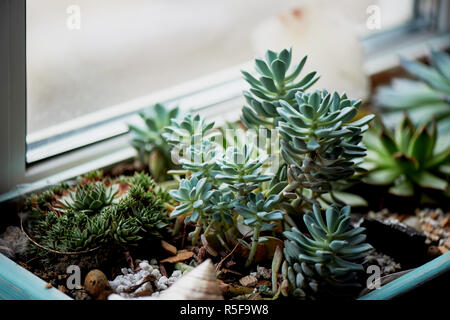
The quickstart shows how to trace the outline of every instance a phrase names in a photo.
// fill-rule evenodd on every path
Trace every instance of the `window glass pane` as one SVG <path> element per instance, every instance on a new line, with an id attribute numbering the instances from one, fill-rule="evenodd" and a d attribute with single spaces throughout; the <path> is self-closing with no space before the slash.
<path id="1" fill-rule="evenodd" d="M 28 106 L 27 124 L 29 141 L 35 141 L 41 130 L 47 130 L 55 125 L 64 126 L 65 122 L 114 105 L 224 69 L 246 61 L 259 53 L 258 44 L 262 38 L 269 37 L 271 32 L 261 34 L 261 30 L 271 25 L 271 21 L 283 19 L 287 11 L 306 23 L 302 24 L 303 32 L 313 35 L 320 27 L 320 20 L 327 14 L 337 16 L 352 23 L 361 35 L 370 33 L 366 25 L 368 5 L 380 5 L 384 28 L 400 24 L 411 18 L 413 0 L 389 1 L 385 0 L 355 1 L 346 0 L 310 1 L 288 0 L 267 1 L 255 0 L 115 0 L 41 0 L 27 2 L 27 42 Z M 307 11 L 304 6 L 320 6 L 319 10 Z"/>

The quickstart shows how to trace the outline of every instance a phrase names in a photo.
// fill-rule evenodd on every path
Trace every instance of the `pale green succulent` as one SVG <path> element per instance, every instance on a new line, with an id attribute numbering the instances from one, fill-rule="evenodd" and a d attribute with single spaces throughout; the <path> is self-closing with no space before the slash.
<path id="1" fill-rule="evenodd" d="M 266 199 L 262 193 L 249 193 L 244 203 L 235 202 L 235 211 L 244 218 L 243 221 L 244 224 L 253 228 L 252 243 L 251 249 L 246 264 L 247 268 L 252 263 L 254 255 L 255 255 L 258 243 L 262 242 L 266 240 L 264 237 L 260 237 L 261 231 L 273 230 L 276 225 L 273 221 L 283 220 L 284 211 L 280 210 L 273 210 L 275 206 L 280 202 L 280 195 L 272 195 L 267 198 Z"/>
<path id="2" fill-rule="evenodd" d="M 218 160 L 222 158 L 222 151 L 217 144 L 209 141 L 203 141 L 199 143 L 188 147 L 185 151 L 184 157 L 179 160 L 179 162 L 183 169 L 191 172 L 192 176 L 199 177 L 203 177 L 207 178 L 209 182 L 213 182 L 216 176 L 220 171 Z"/>
<path id="3" fill-rule="evenodd" d="M 420 190 L 433 189 L 444 191 L 448 188 L 448 177 L 450 173 L 450 150 L 437 151 L 437 134 L 436 122 L 422 125 L 417 128 L 408 117 L 404 116 L 393 133 L 381 124 L 366 133 L 364 141 L 368 149 L 368 154 L 363 165 L 369 172 L 364 178 L 365 183 L 390 186 L 389 192 L 399 196 L 412 196 Z"/>
<path id="4" fill-rule="evenodd" d="M 428 122 L 432 119 L 438 120 L 438 131 L 441 138 L 440 144 L 445 145 L 441 150 L 449 147 L 450 127 L 450 55 L 443 51 L 439 52 L 432 50 L 429 60 L 430 66 L 419 62 L 401 59 L 401 65 L 408 73 L 419 80 L 403 79 L 394 79 L 392 86 L 382 86 L 378 88 L 373 101 L 387 112 L 384 115 L 385 121 L 389 124 L 393 124 L 401 121 L 403 111 L 407 111 L 410 118 L 414 124 L 421 125 Z"/>
<path id="5" fill-rule="evenodd" d="M 169 110 L 161 104 L 155 104 L 154 106 L 140 113 L 139 114 L 144 126 L 139 126 L 131 124 L 128 125 L 129 129 L 133 136 L 131 143 L 133 147 L 137 150 L 140 160 L 145 163 L 148 163 L 149 169 L 153 177 L 158 180 L 161 180 L 169 169 L 173 168 L 173 164 L 170 157 L 170 146 L 166 141 L 163 135 L 165 128 L 169 126 L 172 119 L 177 119 L 180 114 L 178 106 Z"/>
<path id="6" fill-rule="evenodd" d="M 163 136 L 169 144 L 176 147 L 193 145 L 199 142 L 209 140 L 213 137 L 214 132 L 211 131 L 214 126 L 214 122 L 207 122 L 205 118 L 198 115 L 187 114 L 183 119 L 171 119 L 171 125 L 165 128 L 165 133 L 164 131 Z"/>
<path id="7" fill-rule="evenodd" d="M 171 126 L 167 127 L 164 136 L 173 147 L 179 156 L 178 162 L 185 171 L 190 171 L 194 177 L 207 177 L 209 182 L 213 181 L 218 169 L 217 159 L 221 157 L 222 153 L 222 146 L 215 141 L 216 137 L 221 133 L 213 130 L 214 122 L 208 123 L 205 118 L 198 115 L 194 116 L 188 113 L 182 120 L 174 120 Z"/>
<path id="8" fill-rule="evenodd" d="M 332 181 L 339 181 L 351 177 L 354 173 L 365 154 L 365 148 L 361 143 L 362 135 L 368 128 L 368 124 L 375 116 L 369 115 L 355 121 L 351 121 L 356 115 L 361 101 L 347 99 L 345 94 L 341 96 L 337 93 L 331 94 L 324 90 L 308 94 L 300 92 L 296 93 L 295 98 L 297 105 L 293 106 L 284 101 L 280 101 L 280 105 L 277 109 L 283 120 L 279 123 L 281 138 L 281 149 L 282 155 L 289 167 L 288 173 L 291 184 L 284 190 L 289 192 L 299 188 L 310 189 L 313 195 L 309 198 L 299 193 L 308 201 L 317 199 L 320 195 L 332 191 Z"/>
<path id="9" fill-rule="evenodd" d="M 319 79 L 313 71 L 300 80 L 297 79 L 303 68 L 307 60 L 306 56 L 297 64 L 292 68 L 292 72 L 288 73 L 292 58 L 292 50 L 285 49 L 278 53 L 268 50 L 265 55 L 265 60 L 258 58 L 255 59 L 255 68 L 258 74 L 258 79 L 246 71 L 242 71 L 245 80 L 249 83 L 250 87 L 249 91 L 244 91 L 244 96 L 249 106 L 243 107 L 241 120 L 249 128 L 257 128 L 261 125 L 274 128 L 279 117 L 277 109 L 279 105 L 278 100 L 282 99 L 291 103 L 295 103 L 294 98 L 295 93 L 299 91 L 303 91 L 310 87 Z"/>
<path id="10" fill-rule="evenodd" d="M 210 212 L 209 211 L 212 205 L 209 200 L 217 190 L 212 189 L 212 185 L 204 178 L 198 179 L 196 176 L 189 179 L 182 179 L 177 190 L 171 190 L 169 193 L 171 197 L 180 203 L 170 214 L 171 217 L 177 217 L 184 214 L 190 214 L 184 219 L 185 223 L 196 222 L 196 229 L 192 235 L 192 242 L 195 246 L 202 228 L 206 234 L 212 221 Z"/>
<path id="11" fill-rule="evenodd" d="M 325 220 L 319 206 L 313 205 L 313 211 L 304 215 L 304 222 L 311 237 L 307 236 L 295 228 L 283 233 L 286 237 L 284 254 L 288 264 L 287 269 L 287 278 L 294 295 L 305 297 L 311 292 L 317 292 L 323 286 L 327 287 L 334 286 L 359 286 L 355 281 L 355 272 L 363 271 L 362 261 L 367 253 L 373 247 L 365 242 L 366 237 L 363 233 L 365 229 L 361 227 L 352 228 L 350 224 L 350 206 L 339 209 L 333 205 L 326 209 Z"/>
<path id="12" fill-rule="evenodd" d="M 262 167 L 268 158 L 268 155 L 261 155 L 257 157 L 252 157 L 253 147 L 245 144 L 242 148 L 234 147 L 228 147 L 223 158 L 218 161 L 221 173 L 214 176 L 216 180 L 226 183 L 230 189 L 237 192 L 239 195 L 244 196 L 258 187 L 259 183 L 270 180 L 272 176 L 263 174 Z"/>

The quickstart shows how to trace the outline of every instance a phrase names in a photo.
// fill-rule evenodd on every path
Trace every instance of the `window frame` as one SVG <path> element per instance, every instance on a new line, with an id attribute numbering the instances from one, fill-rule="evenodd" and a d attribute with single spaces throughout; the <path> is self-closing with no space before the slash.
<path id="1" fill-rule="evenodd" d="M 13 188 L 22 181 L 26 171 L 26 163 L 25 159 L 26 149 L 26 62 L 26 16 L 25 12 L 26 6 L 25 0 L 6 0 L 0 2 L 0 104 L 1 108 L 0 125 L 0 146 L 2 150 L 0 153 L 0 193 L 5 192 Z"/>
<path id="2" fill-rule="evenodd" d="M 3 151 L 0 156 L 0 202 L 40 189 L 63 180 L 72 178 L 90 170 L 107 167 L 134 158 L 137 152 L 128 144 L 129 134 L 123 123 L 137 121 L 136 112 L 156 102 L 179 104 L 182 109 L 196 111 L 214 119 L 219 126 L 225 119 L 237 121 L 243 101 L 241 91 L 245 84 L 239 74 L 239 68 L 248 68 L 249 62 L 200 79 L 116 106 L 105 112 L 100 125 L 116 129 L 116 133 L 88 143 L 83 143 L 72 150 L 60 150 L 50 158 L 36 156 L 37 161 L 27 165 L 26 108 L 26 0 L 5 0 L 0 3 L 0 105 L 2 106 L 0 120 L 0 145 Z M 450 44 L 449 24 L 450 6 L 448 2 L 435 0 L 434 4 L 441 5 L 436 24 L 423 29 L 410 24 L 391 31 L 376 34 L 363 41 L 363 46 L 368 53 L 365 68 L 367 74 L 371 75 L 398 65 L 398 54 L 411 59 L 425 55 L 430 45 L 436 49 L 448 48 Z M 420 0 L 415 0 L 414 18 L 424 14 L 420 10 Z M 374 51 L 372 47 L 377 47 L 381 43 L 385 44 L 383 50 Z M 220 97 L 209 101 L 203 97 Z M 128 110 L 125 114 L 113 110 Z M 98 123 L 90 123 L 95 128 Z M 80 126 L 81 132 L 85 129 Z"/>

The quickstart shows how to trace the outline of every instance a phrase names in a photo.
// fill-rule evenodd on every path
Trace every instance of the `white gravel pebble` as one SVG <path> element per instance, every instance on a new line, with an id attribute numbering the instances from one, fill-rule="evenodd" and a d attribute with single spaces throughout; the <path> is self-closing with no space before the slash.
<path id="1" fill-rule="evenodd" d="M 183 275 L 180 270 L 175 270 L 169 278 L 161 275 L 156 259 L 153 259 L 149 262 L 145 260 L 140 262 L 138 270 L 134 271 L 129 268 L 121 268 L 122 275 L 118 275 L 115 279 L 109 282 L 114 292 L 122 297 L 127 298 L 133 297 L 137 294 L 146 291 L 154 291 L 151 297 L 158 296 L 160 291 L 165 290 Z M 156 279 L 151 282 L 146 282 L 139 286 L 143 282 L 148 276 L 152 276 Z M 132 293 L 126 293 L 131 287 L 140 286 Z"/>

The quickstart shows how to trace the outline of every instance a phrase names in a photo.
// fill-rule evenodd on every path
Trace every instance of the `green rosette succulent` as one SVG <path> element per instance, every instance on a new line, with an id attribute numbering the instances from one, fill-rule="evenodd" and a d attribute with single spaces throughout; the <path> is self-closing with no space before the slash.
<path id="1" fill-rule="evenodd" d="M 211 207 L 210 199 L 216 190 L 213 190 L 211 183 L 207 182 L 206 178 L 199 179 L 196 177 L 192 177 L 189 179 L 182 179 L 177 190 L 171 190 L 169 193 L 171 197 L 180 203 L 170 214 L 171 217 L 177 217 L 184 214 L 190 214 L 184 219 L 185 223 L 195 222 L 197 226 L 193 234 L 191 234 L 193 246 L 197 243 L 198 238 L 202 229 L 207 233 L 212 225 L 211 215 L 209 211 Z"/>
<path id="2" fill-rule="evenodd" d="M 364 141 L 368 149 L 368 154 L 363 165 L 369 172 L 362 180 L 370 184 L 390 186 L 389 193 L 400 196 L 413 196 L 418 190 L 434 189 L 444 191 L 448 189 L 448 176 L 450 172 L 450 149 L 437 152 L 437 130 L 435 121 L 416 127 L 406 114 L 392 133 L 381 122 L 365 134 Z"/>
<path id="3" fill-rule="evenodd" d="M 291 192 L 298 188 L 307 189 L 313 192 L 309 196 L 300 194 L 308 201 L 315 201 L 319 196 L 332 190 L 332 182 L 341 181 L 352 176 L 365 155 L 366 148 L 362 145 L 362 135 L 368 128 L 368 124 L 375 116 L 369 115 L 355 121 L 351 121 L 356 115 L 360 104 L 360 100 L 349 100 L 345 94 L 341 96 L 337 93 L 331 94 L 325 90 L 307 94 L 300 92 L 295 93 L 296 106 L 294 106 L 285 101 L 280 100 L 280 105 L 277 109 L 283 120 L 278 124 L 281 136 L 281 153 L 288 166 L 288 172 L 290 183 L 285 190 Z"/>
<path id="4" fill-rule="evenodd" d="M 133 136 L 131 144 L 137 151 L 141 161 L 148 164 L 150 172 L 155 179 L 159 180 L 163 179 L 167 171 L 173 167 L 173 164 L 170 157 L 170 146 L 166 141 L 163 135 L 165 128 L 169 126 L 172 120 L 177 119 L 180 114 L 179 108 L 177 107 L 169 109 L 160 104 L 156 104 L 145 111 L 138 113 L 144 125 L 139 125 L 128 124 L 129 129 Z"/>
<path id="5" fill-rule="evenodd" d="M 270 180 L 273 176 L 269 175 L 264 175 L 262 166 L 268 159 L 268 155 L 264 154 L 257 157 L 253 157 L 253 147 L 244 144 L 243 148 L 233 147 L 228 147 L 222 159 L 217 162 L 220 168 L 220 173 L 215 176 L 216 180 L 226 183 L 228 187 L 242 196 L 244 196 L 257 188 L 259 183 Z"/>
<path id="6" fill-rule="evenodd" d="M 203 141 L 198 144 L 193 145 L 188 147 L 183 158 L 180 159 L 179 162 L 183 169 L 191 172 L 192 176 L 199 177 L 203 177 L 207 178 L 209 182 L 214 182 L 215 177 L 219 173 L 220 169 L 218 161 L 222 156 L 222 151 L 217 144 L 209 141 Z"/>
<path id="7" fill-rule="evenodd" d="M 253 228 L 252 243 L 249 255 L 246 263 L 246 267 L 250 266 L 253 260 L 258 244 L 266 240 L 264 237 L 260 237 L 260 233 L 263 231 L 270 231 L 274 229 L 276 225 L 273 221 L 283 220 L 284 211 L 280 210 L 273 210 L 275 206 L 280 202 L 280 195 L 272 195 L 266 198 L 262 193 L 250 193 L 247 197 L 245 203 L 235 202 L 235 211 L 243 217 L 243 224 Z"/>
<path id="8" fill-rule="evenodd" d="M 304 297 L 310 294 L 316 295 L 321 287 L 325 289 L 335 287 L 339 288 L 358 285 L 355 281 L 355 272 L 364 271 L 361 263 L 367 252 L 371 250 L 372 246 L 364 242 L 366 237 L 363 233 L 365 229 L 361 227 L 352 228 L 350 224 L 350 206 L 339 209 L 334 205 L 327 208 L 324 219 L 319 206 L 313 205 L 313 211 L 304 215 L 304 222 L 311 237 L 307 236 L 295 228 L 283 233 L 286 237 L 284 253 L 287 263 L 284 264 L 284 273 L 294 295 Z"/>
<path id="9" fill-rule="evenodd" d="M 450 55 L 444 51 L 440 52 L 431 50 L 429 61 L 429 66 L 419 62 L 401 59 L 401 65 L 409 74 L 418 80 L 406 79 L 394 79 L 392 86 L 381 86 L 377 91 L 374 97 L 374 102 L 386 112 L 384 116 L 385 121 L 389 124 L 393 124 L 397 123 L 401 120 L 403 112 L 407 111 L 410 118 L 415 125 L 421 125 L 428 122 L 432 119 L 438 120 L 438 131 L 441 138 L 440 144 L 445 144 L 448 149 L 450 130 Z"/>
<path id="10" fill-rule="evenodd" d="M 207 122 L 204 118 L 199 115 L 194 116 L 188 113 L 183 119 L 172 121 L 172 125 L 166 128 L 164 135 L 165 139 L 173 146 L 173 152 L 177 153 L 179 157 L 178 162 L 182 167 L 185 172 L 190 171 L 192 176 L 201 177 L 207 177 L 209 182 L 213 182 L 218 169 L 217 158 L 220 158 L 222 154 L 222 146 L 215 141 L 216 137 L 221 134 L 220 131 L 212 130 L 215 122 Z"/>
<path id="11" fill-rule="evenodd" d="M 62 198 L 59 202 L 63 205 L 63 209 L 60 211 L 72 210 L 81 212 L 88 214 L 99 212 L 105 207 L 111 205 L 118 190 L 116 186 L 107 186 L 102 182 L 95 182 L 93 183 L 89 183 L 77 186 L 76 190 L 70 192 L 69 198 Z"/>
<path id="12" fill-rule="evenodd" d="M 282 99 L 291 103 L 295 103 L 294 96 L 296 92 L 305 90 L 312 86 L 319 78 L 314 71 L 299 80 L 297 80 L 307 60 L 306 56 L 288 72 L 291 64 L 292 56 L 292 50 L 285 49 L 278 53 L 270 50 L 265 53 L 265 60 L 258 58 L 255 59 L 255 69 L 259 76 L 256 77 L 245 71 L 241 71 L 245 80 L 249 83 L 250 87 L 249 91 L 244 91 L 244 96 L 248 105 L 243 107 L 241 120 L 249 128 L 257 128 L 261 125 L 265 127 L 275 128 L 279 115 L 277 109 L 279 105 L 278 100 Z"/>
<path id="13" fill-rule="evenodd" d="M 215 133 L 212 129 L 214 126 L 214 122 L 207 122 L 205 118 L 198 115 L 187 114 L 183 119 L 171 119 L 171 123 L 170 126 L 166 127 L 163 136 L 169 144 L 175 147 L 179 147 L 182 145 L 187 146 L 196 144 L 202 141 L 211 140 Z"/>

